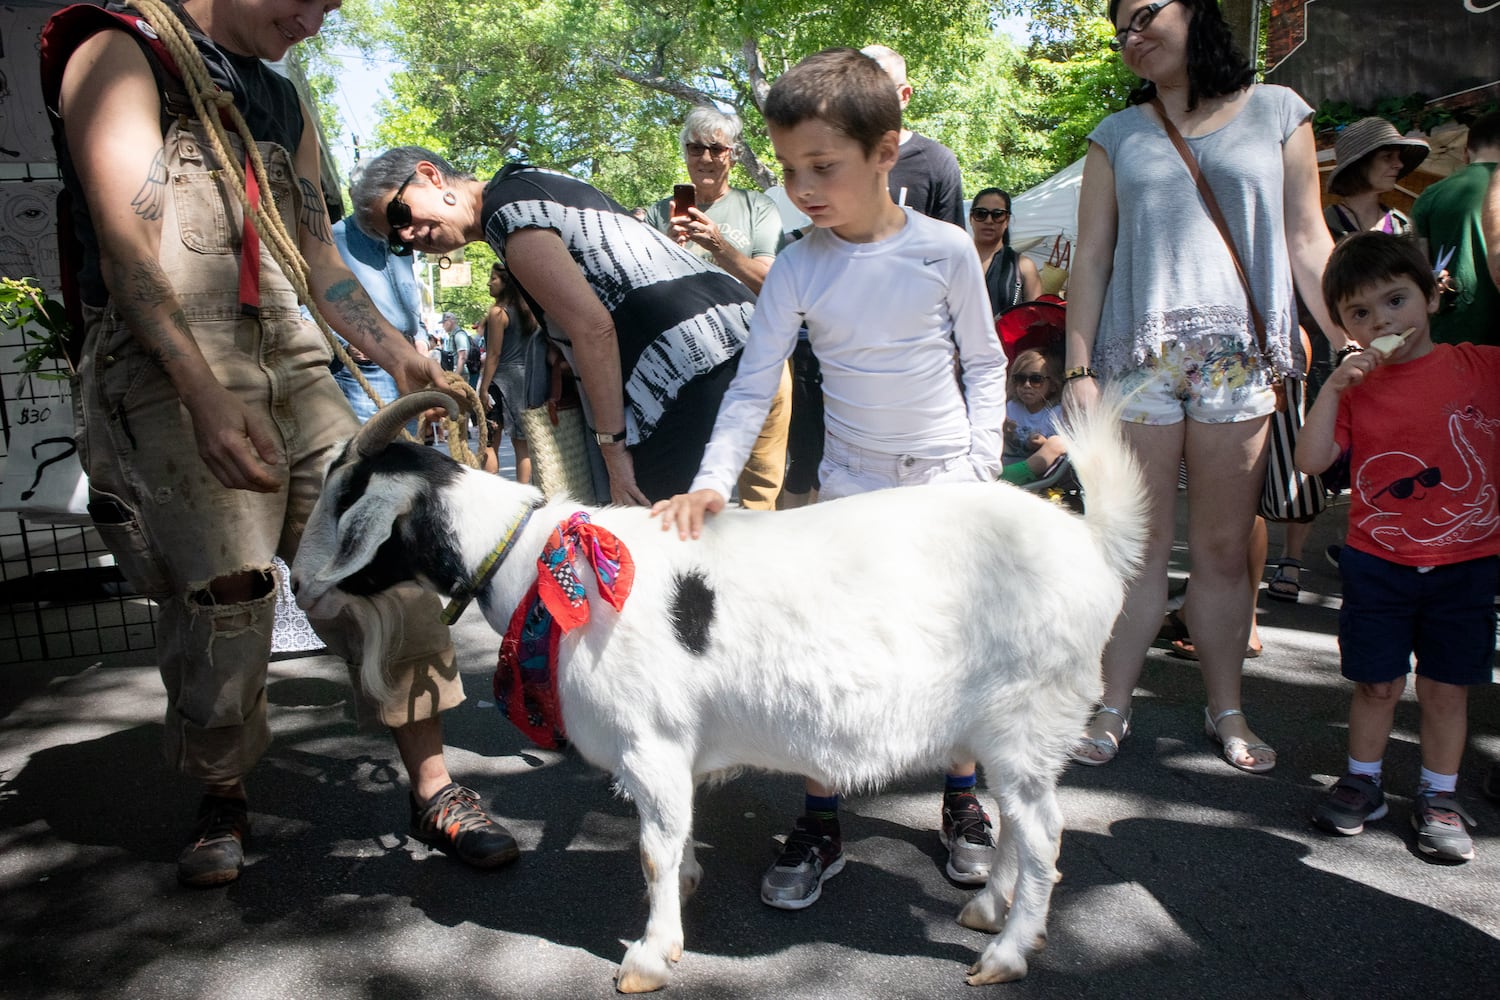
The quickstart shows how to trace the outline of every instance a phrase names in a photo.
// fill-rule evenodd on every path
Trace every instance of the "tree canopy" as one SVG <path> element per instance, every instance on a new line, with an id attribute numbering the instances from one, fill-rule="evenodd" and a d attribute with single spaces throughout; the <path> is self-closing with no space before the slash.
<path id="1" fill-rule="evenodd" d="M 772 80 L 808 54 L 836 45 L 887 44 L 904 55 L 914 93 L 905 124 L 952 147 L 958 158 L 969 194 L 991 184 L 1020 192 L 1083 154 L 1088 133 L 1101 118 L 1122 106 L 1132 78 L 1107 47 L 1106 0 L 960 0 L 939 4 L 892 0 L 829 0 L 815 7 L 800 0 L 466 0 L 348 0 L 323 33 L 332 42 L 389 54 L 401 69 L 393 73 L 374 146 L 425 145 L 481 177 L 513 159 L 565 170 L 590 181 L 627 206 L 646 205 L 664 196 L 685 173 L 677 141 L 681 120 L 694 105 L 710 105 L 739 114 L 746 129 L 732 184 L 765 189 L 778 179 L 760 108 Z M 1001 17 L 1030 16 L 1030 40 L 1020 44 L 996 29 Z M 319 49 L 309 47 L 310 76 L 321 83 Z"/>
<path id="2" fill-rule="evenodd" d="M 971 189 L 994 183 L 1024 188 L 1080 155 L 1088 127 L 1120 104 L 1126 75 L 1104 46 L 1103 2 L 964 0 L 946 4 L 913 4 L 905 0 L 832 0 L 815 8 L 797 0 L 475 0 L 458 6 L 442 0 L 350 0 L 328 30 L 362 48 L 386 50 L 407 69 L 391 76 L 392 94 L 376 138 L 380 146 L 413 143 L 429 146 L 476 173 L 489 173 L 511 158 L 575 172 L 630 206 L 662 198 L 683 172 L 676 138 L 681 120 L 694 104 L 710 104 L 737 113 L 745 123 L 745 145 L 733 183 L 763 188 L 775 182 L 774 161 L 759 110 L 771 80 L 806 55 L 832 45 L 888 44 L 906 57 L 915 95 L 907 116 L 909 126 L 954 147 Z M 1034 13 L 1033 40 L 1024 50 L 993 28 L 1001 14 Z"/>

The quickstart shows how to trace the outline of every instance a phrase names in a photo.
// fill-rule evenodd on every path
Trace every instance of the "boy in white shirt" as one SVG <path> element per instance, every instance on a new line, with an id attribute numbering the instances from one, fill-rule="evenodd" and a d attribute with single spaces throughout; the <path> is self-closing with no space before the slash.
<path id="1" fill-rule="evenodd" d="M 887 176 L 899 157 L 900 105 L 884 71 L 870 58 L 852 49 L 830 49 L 807 58 L 777 80 L 768 95 L 764 113 L 788 194 L 816 228 L 777 257 L 762 289 L 737 373 L 720 406 L 714 430 L 690 491 L 652 508 L 684 538 L 698 538 L 706 515 L 722 510 L 761 427 L 803 323 L 822 369 L 826 422 L 820 501 L 906 484 L 995 480 L 1000 471 L 1006 403 L 1006 362 L 992 324 L 987 292 L 973 245 L 963 230 L 896 205 L 888 193 Z M 843 869 L 837 790 L 807 780 L 806 809 L 762 883 L 762 901 L 779 909 L 802 909 L 818 899 L 823 881 Z M 991 824 L 975 795 L 974 763 L 954 763 L 942 804 L 949 877 L 970 885 L 987 881 L 993 841 Z"/>

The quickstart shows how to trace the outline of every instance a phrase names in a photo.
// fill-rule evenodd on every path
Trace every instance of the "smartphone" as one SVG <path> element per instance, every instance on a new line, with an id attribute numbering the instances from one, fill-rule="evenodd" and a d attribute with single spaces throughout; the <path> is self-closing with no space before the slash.
<path id="1" fill-rule="evenodd" d="M 678 184 L 674 186 L 672 199 L 674 216 L 685 216 L 690 208 L 695 207 L 695 186 L 691 184 Z"/>

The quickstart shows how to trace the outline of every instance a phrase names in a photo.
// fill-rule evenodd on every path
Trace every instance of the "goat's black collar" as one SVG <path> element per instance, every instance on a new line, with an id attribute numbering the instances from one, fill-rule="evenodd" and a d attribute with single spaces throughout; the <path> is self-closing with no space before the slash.
<path id="1" fill-rule="evenodd" d="M 542 505 L 542 501 L 535 501 L 526 507 L 508 529 L 502 539 L 477 567 L 473 581 L 455 593 L 443 611 L 441 617 L 444 624 L 451 626 L 458 620 L 475 595 L 483 590 L 514 547 L 533 513 Z"/>

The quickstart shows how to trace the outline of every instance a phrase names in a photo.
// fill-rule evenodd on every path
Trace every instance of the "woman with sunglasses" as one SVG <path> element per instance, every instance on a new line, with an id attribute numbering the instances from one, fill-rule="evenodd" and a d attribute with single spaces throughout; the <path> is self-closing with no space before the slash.
<path id="1" fill-rule="evenodd" d="M 520 164 L 508 165 L 487 182 L 458 170 L 435 152 L 408 145 L 387 151 L 370 162 L 352 192 L 354 220 L 369 233 L 386 237 L 393 253 L 447 253 L 473 242 L 486 241 L 505 264 L 510 280 L 532 305 L 549 339 L 558 346 L 581 382 L 585 411 L 608 470 L 610 503 L 643 505 L 687 491 L 699 464 L 723 394 L 733 376 L 747 336 L 754 297 L 744 284 L 633 218 L 629 211 L 586 183 L 568 175 Z"/>
<path id="2" fill-rule="evenodd" d="M 1009 229 L 1011 210 L 1011 196 L 997 187 L 987 187 L 973 197 L 969 215 L 971 232 L 985 277 L 993 314 L 997 317 L 1007 309 L 1019 303 L 1035 301 L 1042 293 L 1041 277 L 1035 263 L 1011 248 Z"/>
<path id="3" fill-rule="evenodd" d="M 1241 707 L 1241 678 L 1249 634 L 1247 550 L 1264 477 L 1267 417 L 1275 408 L 1275 373 L 1302 371 L 1292 288 L 1300 288 L 1320 324 L 1344 342 L 1322 304 L 1320 277 L 1333 244 L 1322 219 L 1310 106 L 1286 88 L 1254 84 L 1254 70 L 1236 46 L 1216 0 L 1112 0 L 1108 8 L 1123 61 L 1142 80 L 1126 109 L 1107 118 L 1091 135 L 1080 195 L 1078 250 L 1074 257 L 1067 318 L 1065 392 L 1084 405 L 1097 399 L 1100 379 L 1137 391 L 1124 410 L 1125 434 L 1142 462 L 1153 514 L 1145 564 L 1130 590 L 1103 662 L 1105 687 L 1101 707 L 1072 754 L 1085 765 L 1111 761 L 1128 732 L 1133 691 L 1165 612 L 1179 465 L 1187 464 L 1192 596 L 1185 609 L 1206 687 L 1205 730 L 1234 768 L 1260 773 L 1275 766 L 1276 752 L 1253 733 Z M 1179 130 L 1220 207 L 1266 333 L 1264 355 L 1235 261 L 1163 119 Z"/>

